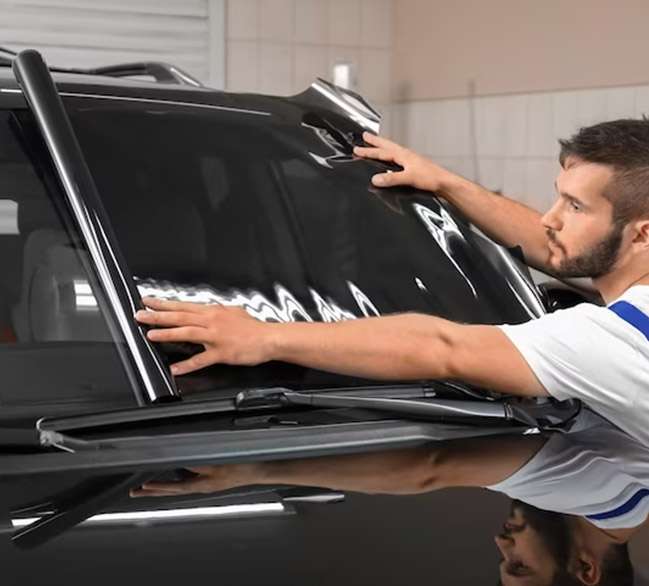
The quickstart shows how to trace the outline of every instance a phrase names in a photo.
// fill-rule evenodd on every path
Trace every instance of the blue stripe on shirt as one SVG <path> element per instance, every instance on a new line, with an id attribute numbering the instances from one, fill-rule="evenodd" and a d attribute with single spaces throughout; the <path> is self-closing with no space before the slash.
<path id="1" fill-rule="evenodd" d="M 622 319 L 638 330 L 649 340 L 649 317 L 629 302 L 623 301 L 618 301 L 609 306 L 609 309 L 618 315 Z"/>
<path id="2" fill-rule="evenodd" d="M 643 499 L 649 496 L 649 489 L 645 488 L 641 489 L 635 494 L 625 503 L 617 508 L 607 512 L 599 514 L 586 516 L 589 520 L 598 521 L 606 520 L 623 516 L 632 511 L 640 504 Z"/>
<path id="3" fill-rule="evenodd" d="M 629 302 L 625 301 L 618 301 L 609 306 L 610 310 L 639 331 L 649 340 L 649 317 Z M 623 516 L 634 510 L 646 497 L 649 497 L 649 489 L 643 488 L 636 493 L 625 503 L 613 510 L 599 514 L 587 516 L 588 520 L 599 521 L 611 519 Z"/>

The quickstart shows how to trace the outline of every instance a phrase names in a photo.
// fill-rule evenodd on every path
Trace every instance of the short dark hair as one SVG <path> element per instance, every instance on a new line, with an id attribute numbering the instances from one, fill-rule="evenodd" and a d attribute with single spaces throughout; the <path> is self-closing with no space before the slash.
<path id="1" fill-rule="evenodd" d="M 634 582 L 634 570 L 631 561 L 627 544 L 612 544 L 602 561 L 602 575 L 598 586 L 633 586 Z M 560 568 L 553 577 L 552 586 L 582 586 L 582 582 L 570 573 L 568 572 L 567 568 Z"/>
<path id="2" fill-rule="evenodd" d="M 613 177 L 604 190 L 604 195 L 613 205 L 613 222 L 618 225 L 627 223 L 635 219 L 649 215 L 649 119 L 644 117 L 640 119 L 623 119 L 605 122 L 582 128 L 568 140 L 559 140 L 560 150 L 559 161 L 563 167 L 569 157 L 574 157 L 586 162 L 607 165 L 613 168 Z"/>

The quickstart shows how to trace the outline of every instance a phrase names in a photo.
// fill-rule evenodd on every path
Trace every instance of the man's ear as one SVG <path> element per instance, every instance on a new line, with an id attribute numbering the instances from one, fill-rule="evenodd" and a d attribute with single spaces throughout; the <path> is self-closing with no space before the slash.
<path id="1" fill-rule="evenodd" d="M 644 251 L 644 249 L 649 250 L 649 218 L 644 218 L 635 221 L 632 225 L 633 233 L 633 244 L 640 246 Z"/>
<path id="2" fill-rule="evenodd" d="M 602 576 L 600 561 L 592 554 L 588 551 L 581 551 L 576 559 L 571 564 L 571 573 L 585 586 L 595 586 L 600 583 Z"/>

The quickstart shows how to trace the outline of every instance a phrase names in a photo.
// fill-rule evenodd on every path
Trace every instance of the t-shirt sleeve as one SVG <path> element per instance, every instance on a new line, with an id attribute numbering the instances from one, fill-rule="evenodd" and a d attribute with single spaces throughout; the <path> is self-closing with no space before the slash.
<path id="1" fill-rule="evenodd" d="M 644 384 L 633 369 L 639 360 L 637 332 L 628 332 L 629 325 L 608 309 L 590 304 L 581 304 L 570 309 L 560 310 L 523 324 L 499 326 L 522 355 L 548 393 L 559 400 L 573 398 L 582 400 L 602 414 L 632 408 L 637 390 Z"/>

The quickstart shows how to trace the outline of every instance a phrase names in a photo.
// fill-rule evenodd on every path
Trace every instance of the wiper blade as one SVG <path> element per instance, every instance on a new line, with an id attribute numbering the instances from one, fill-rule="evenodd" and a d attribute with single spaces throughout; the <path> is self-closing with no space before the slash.
<path id="1" fill-rule="evenodd" d="M 250 408 L 272 409 L 279 406 L 262 399 L 256 404 L 252 401 L 244 406 L 238 404 L 236 399 L 227 398 L 197 402 L 181 401 L 135 408 L 110 411 L 99 413 L 53 418 L 42 418 L 36 426 L 40 432 L 53 431 L 57 432 L 94 429 L 107 426 L 151 423 L 157 421 L 170 421 L 181 418 L 240 411 Z M 304 393 L 341 393 L 352 392 L 360 396 L 381 396 L 394 398 L 435 397 L 442 388 L 449 388 L 455 391 L 462 391 L 462 388 L 441 383 L 419 384 L 383 385 L 356 387 L 335 387 L 323 389 L 300 391 Z M 267 389 L 254 389 L 254 393 L 261 393 Z M 269 391 L 276 391 L 274 387 Z"/>

